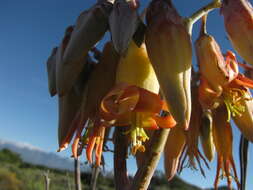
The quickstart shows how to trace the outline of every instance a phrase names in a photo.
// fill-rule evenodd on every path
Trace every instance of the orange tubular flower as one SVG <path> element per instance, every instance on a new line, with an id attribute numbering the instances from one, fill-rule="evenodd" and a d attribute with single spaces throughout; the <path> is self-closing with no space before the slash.
<path id="1" fill-rule="evenodd" d="M 101 106 L 101 115 L 104 121 L 105 125 L 126 126 L 131 124 L 131 128 L 129 132 L 132 140 L 132 154 L 135 154 L 137 150 L 144 151 L 145 149 L 141 142 L 145 142 L 148 138 L 148 137 L 143 129 L 158 129 L 159 127 L 164 128 L 169 128 L 174 127 L 176 123 L 171 115 L 163 116 L 159 115 L 163 109 L 164 103 L 157 94 L 151 92 L 139 87 L 133 85 L 131 86 L 122 82 L 121 84 L 116 85 L 114 89 L 103 99 Z"/>
<path id="2" fill-rule="evenodd" d="M 101 125 L 101 126 L 94 125 L 89 132 L 89 136 L 87 139 L 86 155 L 87 159 L 91 164 L 92 162 L 92 155 L 94 148 L 95 150 L 95 160 L 96 160 L 95 164 L 98 166 L 99 166 L 101 162 L 101 158 L 103 149 L 104 138 L 105 132 L 105 127 Z"/>
<path id="3" fill-rule="evenodd" d="M 202 22 L 202 26 L 199 37 L 195 43 L 195 46 L 198 63 L 201 76 L 205 79 L 207 84 L 205 85 L 210 86 L 210 87 L 217 95 L 218 97 L 222 92 L 222 87 L 230 82 L 237 76 L 238 72 L 238 67 L 232 56 L 233 54 L 229 53 L 225 62 L 225 60 L 218 44 L 212 36 L 207 34 L 205 29 L 206 21 L 206 17 L 204 17 Z"/>
<path id="4" fill-rule="evenodd" d="M 213 128 L 214 142 L 217 152 L 218 156 L 217 165 L 217 171 L 214 185 L 217 190 L 220 176 L 220 169 L 222 172 L 222 178 L 224 175 L 227 179 L 227 181 L 229 189 L 232 189 L 232 181 L 231 179 L 233 178 L 237 184 L 239 190 L 240 183 L 239 185 L 239 183 L 236 170 L 232 152 L 233 148 L 233 141 L 232 130 L 230 125 L 227 121 L 227 114 L 226 107 L 225 105 L 221 105 L 214 111 L 213 116 Z M 233 172 L 233 177 L 231 171 L 231 169 Z"/>
<path id="5" fill-rule="evenodd" d="M 133 42 L 130 42 L 128 50 L 125 56 L 120 58 L 119 64 L 117 69 L 116 82 L 117 83 L 113 89 L 106 95 L 101 104 L 101 111 L 100 113 L 105 125 L 124 126 L 131 126 L 128 133 L 131 140 L 131 151 L 134 156 L 138 150 L 142 152 L 146 150 L 142 143 L 149 139 L 144 129 L 158 129 L 159 127 L 166 128 L 172 128 L 176 123 L 172 117 L 165 108 L 165 104 L 158 95 L 159 89 L 159 85 L 154 71 L 147 55 L 145 44 L 142 44 L 140 48 Z M 166 110 L 167 116 L 159 116 L 162 110 Z"/>
<path id="6" fill-rule="evenodd" d="M 100 105 L 103 98 L 113 86 L 115 82 L 116 70 L 118 62 L 118 57 L 113 48 L 112 43 L 107 43 L 104 48 L 100 62 L 95 68 L 90 77 L 87 85 L 83 93 L 83 98 L 82 102 L 81 107 L 73 119 L 72 124 L 68 126 L 68 131 L 64 130 L 64 132 L 61 136 L 60 145 L 60 150 L 61 150 L 67 147 L 71 140 L 73 135 L 76 133 L 72 147 L 73 156 L 76 157 L 80 152 L 81 148 L 87 145 L 87 159 L 92 163 L 92 153 L 95 147 L 96 151 L 96 164 L 99 165 L 100 163 L 102 151 L 101 147 L 103 142 L 104 131 L 103 126 L 100 121 L 100 114 L 99 116 Z M 85 124 L 87 120 L 91 120 L 93 124 L 90 128 L 88 126 L 83 138 L 82 136 L 82 132 Z M 62 131 L 61 127 L 58 131 Z"/>
<path id="7" fill-rule="evenodd" d="M 182 157 L 180 165 L 180 171 L 182 171 L 187 156 L 188 158 L 188 162 L 187 166 L 193 169 L 197 170 L 196 160 L 202 174 L 205 178 L 205 174 L 203 169 L 201 165 L 201 160 L 203 160 L 208 169 L 209 167 L 207 162 L 199 150 L 198 145 L 198 141 L 200 134 L 202 110 L 201 106 L 198 100 L 198 90 L 197 86 L 193 86 L 192 89 L 192 110 L 190 123 L 189 128 L 186 132 L 186 144 L 184 154 Z"/>
<path id="8" fill-rule="evenodd" d="M 232 44 L 235 49 L 245 61 L 252 65 L 253 65 L 253 53 L 252 55 L 253 49 L 253 10 L 252 6 L 248 0 L 223 0 L 222 2 L 221 13 L 224 17 L 225 28 L 228 34 L 228 36 Z"/>
<path id="9" fill-rule="evenodd" d="M 176 173 L 179 168 L 179 163 L 180 157 L 184 149 L 186 141 L 185 131 L 179 126 L 175 126 L 177 127 L 172 128 L 168 136 L 166 144 L 164 150 L 164 167 L 166 176 L 168 180 L 172 180 Z"/>
<path id="10" fill-rule="evenodd" d="M 111 13 L 109 19 L 110 30 L 113 44 L 114 44 L 115 49 L 119 54 L 123 55 L 126 51 L 132 38 L 137 26 L 138 20 L 138 14 L 137 9 L 138 11 L 139 4 L 138 0 L 119 0 L 114 3 L 112 12 Z"/>

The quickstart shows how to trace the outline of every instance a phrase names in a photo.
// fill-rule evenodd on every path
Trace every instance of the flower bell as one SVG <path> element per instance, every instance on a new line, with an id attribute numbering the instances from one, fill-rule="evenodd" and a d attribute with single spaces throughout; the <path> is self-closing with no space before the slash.
<path id="1" fill-rule="evenodd" d="M 152 92 L 158 94 L 159 92 L 160 87 L 155 73 L 152 65 L 147 54 L 147 52 L 145 44 L 143 44 L 139 47 L 132 41 L 131 41 L 128 49 L 126 55 L 121 57 L 120 60 L 117 70 L 116 78 L 116 82 L 119 83 L 126 83 L 130 85 L 134 85 L 138 87 L 143 88 Z"/>
<path id="2" fill-rule="evenodd" d="M 192 54 L 191 39 L 184 25 L 182 16 L 180 17 L 170 1 L 158 0 L 153 0 L 150 4 L 147 10 L 147 29 L 145 38 L 148 54 L 158 79 L 163 94 L 166 100 L 169 109 L 172 115 L 178 124 L 187 130 L 190 121 L 191 105 L 191 95 L 190 91 L 191 71 Z"/>
<path id="3" fill-rule="evenodd" d="M 167 109 L 164 103 L 158 94 L 159 90 L 159 85 L 154 71 L 147 55 L 146 48 L 143 43 L 139 48 L 134 42 L 130 42 L 128 50 L 125 56 L 120 58 L 119 64 L 117 68 L 116 83 L 115 87 L 106 95 L 101 104 L 101 113 L 105 121 L 116 126 L 123 125 L 131 125 L 130 129 L 128 133 L 130 135 L 131 143 L 131 151 L 133 155 L 138 151 L 144 151 L 145 149 L 142 143 L 149 139 L 144 129 L 158 129 L 159 127 L 168 128 L 172 127 L 176 124 L 172 116 L 167 112 L 168 115 L 164 116 L 160 116 L 160 112 Z"/>
<path id="4" fill-rule="evenodd" d="M 130 135 L 131 143 L 131 150 L 132 154 L 135 154 L 137 150 L 145 151 L 145 147 L 141 144 L 149 139 L 144 130 L 145 129 L 150 129 L 152 130 L 162 128 L 169 128 L 174 127 L 176 123 L 173 118 L 166 110 L 164 107 L 164 103 L 157 94 L 151 92 L 142 88 L 133 85 L 129 85 L 125 83 L 120 83 L 113 88 L 105 97 L 102 102 L 101 107 L 101 114 L 104 121 L 107 125 L 120 126 L 130 126 L 130 130 L 126 133 Z M 166 116 L 160 116 L 160 112 L 165 109 Z"/>
<path id="5" fill-rule="evenodd" d="M 253 53 L 252 55 L 253 49 L 253 10 L 252 6 L 248 0 L 223 0 L 222 2 L 221 13 L 224 17 L 224 20 L 225 28 L 227 32 L 229 38 L 234 48 L 243 59 L 248 63 L 252 65 L 253 65 Z"/>

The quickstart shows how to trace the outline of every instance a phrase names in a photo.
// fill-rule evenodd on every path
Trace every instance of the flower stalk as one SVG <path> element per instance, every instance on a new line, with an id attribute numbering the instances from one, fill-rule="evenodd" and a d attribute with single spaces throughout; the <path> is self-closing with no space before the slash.
<path id="1" fill-rule="evenodd" d="M 189 17 L 185 18 L 185 25 L 190 35 L 192 34 L 192 28 L 195 23 L 203 16 L 210 12 L 211 11 L 216 8 L 220 8 L 221 6 L 221 0 L 213 0 L 213 1 L 198 10 Z"/>
<path id="2" fill-rule="evenodd" d="M 127 165 L 126 161 L 128 152 L 128 136 L 124 134 L 128 129 L 125 127 L 117 127 L 115 128 L 114 139 L 114 173 L 115 189 L 118 190 L 127 190 L 130 184 L 130 182 L 127 173 Z"/>

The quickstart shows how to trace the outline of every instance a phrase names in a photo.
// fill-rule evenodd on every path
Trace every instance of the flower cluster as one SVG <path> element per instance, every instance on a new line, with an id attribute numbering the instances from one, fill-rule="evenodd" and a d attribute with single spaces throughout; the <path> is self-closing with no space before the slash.
<path id="1" fill-rule="evenodd" d="M 143 159 L 145 152 L 150 147 L 145 145 L 152 136 L 152 131 L 162 129 L 170 129 L 164 151 L 164 167 L 168 180 L 172 179 L 176 173 L 181 171 L 187 166 L 193 169 L 199 169 L 205 177 L 205 172 L 201 164 L 203 162 L 208 169 L 208 162 L 212 161 L 217 151 L 217 172 L 214 185 L 216 189 L 221 175 L 227 177 L 228 187 L 232 189 L 232 179 L 240 186 L 233 157 L 233 138 L 231 121 L 232 119 L 241 132 L 248 140 L 253 141 L 253 100 L 249 88 L 253 88 L 253 81 L 240 73 L 239 66 L 251 72 L 251 66 L 239 63 L 234 53 L 229 51 L 224 55 L 214 37 L 207 33 L 206 28 L 207 14 L 202 17 L 202 24 L 199 36 L 195 43 L 198 70 L 192 71 L 192 54 L 191 29 L 192 19 L 186 19 L 180 16 L 170 0 L 152 0 L 146 11 L 146 27 L 140 19 L 138 13 L 139 2 L 135 0 L 125 1 L 119 1 L 101 0 L 88 10 L 83 12 L 78 18 L 75 25 L 67 28 L 65 35 L 59 47 L 54 49 L 47 63 L 50 95 L 59 95 L 59 151 L 68 147 L 72 140 L 72 151 L 74 158 L 80 155 L 85 148 L 88 162 L 100 165 L 104 148 L 112 127 L 127 127 L 125 134 L 129 140 L 130 151 L 133 156 L 142 151 L 142 156 L 136 156 L 137 161 Z M 240 56 L 248 63 L 253 64 L 253 9 L 247 0 L 215 0 L 213 9 L 220 7 L 221 13 L 224 17 L 225 27 L 232 45 Z M 113 41 L 107 42 L 101 52 L 94 47 L 103 37 L 109 28 Z M 199 141 L 202 146 L 203 154 L 199 148 Z"/>

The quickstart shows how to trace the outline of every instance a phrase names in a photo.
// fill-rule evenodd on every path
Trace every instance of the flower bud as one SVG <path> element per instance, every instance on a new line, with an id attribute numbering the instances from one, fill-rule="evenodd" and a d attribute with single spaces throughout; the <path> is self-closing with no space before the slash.
<path id="1" fill-rule="evenodd" d="M 112 12 L 110 15 L 109 20 L 110 30 L 112 38 L 112 41 L 114 45 L 116 51 L 120 54 L 124 54 L 127 49 L 130 42 L 137 27 L 138 19 L 138 15 L 137 10 L 138 6 L 136 3 L 137 0 L 119 0 L 114 3 Z M 136 4 L 136 7 L 131 5 Z"/>
<path id="2" fill-rule="evenodd" d="M 151 2 L 147 11 L 147 29 L 145 42 L 147 47 L 148 54 L 158 79 L 163 94 L 166 100 L 169 109 L 172 115 L 178 124 L 184 128 L 187 128 L 189 124 L 191 109 L 191 95 L 190 90 L 191 72 L 192 52 L 190 35 L 188 33 L 183 23 L 183 19 L 178 14 L 170 1 L 156 0 Z"/>
<path id="3" fill-rule="evenodd" d="M 205 111 L 203 114 L 202 119 L 202 123 L 200 129 L 200 136 L 202 148 L 205 156 L 210 162 L 214 159 L 215 153 L 215 148 L 213 138 L 213 124 L 212 117 L 210 111 Z"/>

